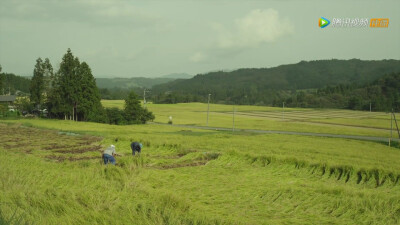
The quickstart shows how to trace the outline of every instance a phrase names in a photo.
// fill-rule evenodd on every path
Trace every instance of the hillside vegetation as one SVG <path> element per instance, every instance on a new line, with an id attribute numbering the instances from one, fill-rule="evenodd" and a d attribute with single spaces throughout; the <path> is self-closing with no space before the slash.
<path id="1" fill-rule="evenodd" d="M 1 75 L 0 73 L 0 78 L 3 82 L 0 82 L 0 95 L 10 93 L 15 95 L 16 91 L 20 91 L 24 93 L 29 93 L 30 81 L 28 78 L 16 75 L 12 73 L 2 73 Z"/>
<path id="2" fill-rule="evenodd" d="M 154 102 L 169 103 L 199 101 L 205 102 L 210 93 L 214 102 L 236 104 L 272 105 L 283 98 L 287 98 L 294 94 L 300 90 L 314 90 L 328 86 L 357 84 L 364 85 L 369 83 L 387 74 L 400 72 L 400 62 L 396 60 L 366 61 L 355 59 L 350 60 L 322 60 L 306 62 L 305 61 L 295 64 L 278 66 L 273 68 L 250 69 L 241 69 L 230 72 L 213 72 L 205 74 L 200 74 L 191 79 L 183 80 L 177 80 L 164 84 L 153 86 Z"/>
<path id="3" fill-rule="evenodd" d="M 313 91 L 303 91 L 297 92 L 290 97 L 285 99 L 285 98 L 275 101 L 274 106 L 281 106 L 282 102 L 286 102 L 286 106 L 292 107 L 337 108 L 343 108 L 361 110 L 386 111 L 400 111 L 400 73 L 394 74 L 394 73 L 382 77 L 370 83 L 362 85 L 355 83 L 348 85 L 344 85 L 330 86 Z"/>

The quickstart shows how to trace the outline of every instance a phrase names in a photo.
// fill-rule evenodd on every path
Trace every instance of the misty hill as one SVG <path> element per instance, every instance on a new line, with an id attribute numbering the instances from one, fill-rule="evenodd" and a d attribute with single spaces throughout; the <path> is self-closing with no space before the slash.
<path id="1" fill-rule="evenodd" d="M 173 74 L 169 74 L 167 75 L 161 76 L 161 78 L 165 78 L 180 79 L 189 79 L 193 77 L 194 76 L 186 73 L 171 73 Z"/>
<path id="2" fill-rule="evenodd" d="M 96 78 L 96 83 L 99 88 L 116 89 L 121 89 L 142 88 L 151 88 L 152 86 L 160 84 L 169 82 L 175 80 L 172 78 L 149 78 L 139 77 L 135 77 L 133 78 Z"/>
<path id="3" fill-rule="evenodd" d="M 154 101 L 167 103 L 197 101 L 206 101 L 208 94 L 212 94 L 212 101 L 220 103 L 250 104 L 269 105 L 273 104 L 274 100 L 290 97 L 294 93 L 299 90 L 323 88 L 328 85 L 353 84 L 353 83 L 364 84 L 371 82 L 386 74 L 400 72 L 400 60 L 392 60 L 366 61 L 356 59 L 348 60 L 334 60 L 303 61 L 296 64 L 284 65 L 272 68 L 248 69 L 240 69 L 230 72 L 214 72 L 197 75 L 191 79 L 181 80 L 176 80 L 168 83 L 157 85 L 153 87 Z"/>

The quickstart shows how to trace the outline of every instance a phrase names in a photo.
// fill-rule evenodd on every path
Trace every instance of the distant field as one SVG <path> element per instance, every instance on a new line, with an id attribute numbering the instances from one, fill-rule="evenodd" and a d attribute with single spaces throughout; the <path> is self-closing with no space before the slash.
<path id="1" fill-rule="evenodd" d="M 110 107 L 108 108 L 115 107 L 122 109 L 124 106 L 124 100 L 101 100 L 102 103 L 104 107 Z"/>
<path id="2" fill-rule="evenodd" d="M 121 126 L 80 122 L 34 119 L 0 121 L 0 186 L 0 222 L 12 218 L 36 224 L 255 224 L 400 224 L 400 150 L 380 143 L 332 138 L 269 134 L 236 133 L 207 130 L 185 129 L 157 124 Z M 118 167 L 101 165 L 100 150 L 110 144 L 115 144 L 118 152 L 125 155 L 117 158 Z M 131 157 L 129 143 L 134 140 L 142 141 L 144 148 L 141 157 Z M 160 110 L 167 110 L 167 106 L 151 106 Z M 201 108 L 202 104 L 192 104 Z M 189 107 L 188 105 L 174 107 Z"/>
<path id="3" fill-rule="evenodd" d="M 240 129 L 279 130 L 287 131 L 308 132 L 334 134 L 359 135 L 385 137 L 390 137 L 390 114 L 382 112 L 371 112 L 333 109 L 312 109 L 290 108 L 265 107 L 261 106 L 239 106 L 210 104 L 209 123 L 208 125 L 212 127 L 227 127 L 229 128 L 233 126 L 233 110 L 235 107 L 235 128 Z M 154 113 L 156 117 L 155 122 L 163 123 L 167 123 L 169 116 L 172 116 L 174 124 L 180 124 L 206 126 L 207 118 L 207 104 L 199 103 L 182 103 L 178 104 L 147 104 L 148 109 Z M 102 100 L 102 104 L 106 107 L 116 107 L 123 108 L 124 100 Z M 400 114 L 396 114 L 398 119 L 400 120 Z M 396 131 L 392 134 L 396 136 Z"/>

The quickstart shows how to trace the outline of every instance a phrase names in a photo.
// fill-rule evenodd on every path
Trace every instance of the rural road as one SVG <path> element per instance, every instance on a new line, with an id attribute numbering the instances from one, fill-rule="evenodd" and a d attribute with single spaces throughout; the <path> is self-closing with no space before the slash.
<path id="1" fill-rule="evenodd" d="M 382 137 L 365 136 L 349 135 L 334 134 L 318 133 L 298 132 L 288 131 L 263 130 L 245 129 L 236 129 L 233 131 L 238 132 L 263 133 L 270 134 L 284 134 L 293 135 L 312 136 L 325 137 L 340 138 L 351 139 L 362 140 L 371 141 L 388 142 L 390 138 Z M 214 127 L 199 126 L 189 125 L 182 125 L 159 123 L 153 123 L 156 124 L 170 126 L 178 127 L 182 127 L 196 129 L 214 130 L 225 131 L 232 131 L 232 128 Z M 391 141 L 393 141 L 400 142 L 400 138 L 392 138 Z"/>

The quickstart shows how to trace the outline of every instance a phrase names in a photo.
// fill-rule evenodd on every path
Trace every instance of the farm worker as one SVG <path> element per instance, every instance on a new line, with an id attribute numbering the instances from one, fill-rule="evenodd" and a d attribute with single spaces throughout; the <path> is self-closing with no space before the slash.
<path id="1" fill-rule="evenodd" d="M 114 156 L 119 155 L 116 152 L 115 147 L 114 145 L 110 145 L 110 147 L 109 147 L 105 150 L 104 151 L 102 155 L 103 161 L 104 159 L 104 164 L 108 164 L 108 162 L 109 162 L 114 165 L 116 164 L 116 160 L 115 160 Z"/>
<path id="2" fill-rule="evenodd" d="M 137 142 L 133 142 L 131 143 L 132 155 L 135 155 L 135 152 L 138 152 L 139 154 L 141 153 L 142 145 L 141 143 Z"/>

